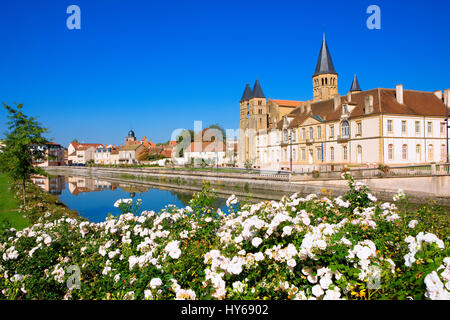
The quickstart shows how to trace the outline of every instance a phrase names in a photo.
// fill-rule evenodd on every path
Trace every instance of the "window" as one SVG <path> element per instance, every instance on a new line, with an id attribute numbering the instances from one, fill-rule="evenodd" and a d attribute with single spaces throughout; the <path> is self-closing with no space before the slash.
<path id="1" fill-rule="evenodd" d="M 297 161 L 297 156 L 296 149 L 293 149 L 293 160 L 296 161 Z"/>
<path id="2" fill-rule="evenodd" d="M 432 126 L 432 122 L 428 122 L 427 125 L 428 130 L 427 130 L 430 135 L 432 134 L 432 129 L 433 131 Z"/>
<path id="3" fill-rule="evenodd" d="M 292 137 L 292 141 L 295 142 L 296 142 L 297 131 L 296 130 L 292 130 L 291 133 Z"/>
<path id="4" fill-rule="evenodd" d="M 362 163 L 362 148 L 359 144 L 357 147 L 357 159 L 358 163 Z"/>
<path id="5" fill-rule="evenodd" d="M 301 160 L 306 160 L 306 149 L 302 149 L 301 152 Z"/>
<path id="6" fill-rule="evenodd" d="M 431 143 L 428 147 L 428 160 L 431 160 L 429 161 L 433 160 L 433 146 Z"/>
<path id="7" fill-rule="evenodd" d="M 402 121 L 402 134 L 406 134 L 407 132 L 407 123 L 406 121 Z"/>
<path id="8" fill-rule="evenodd" d="M 342 138 L 343 137 L 349 137 L 349 125 L 348 121 L 343 121 L 341 127 Z"/>
<path id="9" fill-rule="evenodd" d="M 393 129 L 392 122 L 392 120 L 388 120 L 387 123 L 387 131 L 390 133 L 392 133 Z"/>
<path id="10" fill-rule="evenodd" d="M 284 131 L 284 142 L 287 143 L 289 138 L 288 134 L 288 130 L 286 128 Z"/>
<path id="11" fill-rule="evenodd" d="M 320 160 L 318 161 L 322 160 L 322 150 L 321 148 L 317 148 L 317 160 Z"/>
<path id="12" fill-rule="evenodd" d="M 320 139 L 321 139 L 321 128 L 319 125 L 317 128 L 317 138 Z"/>
<path id="13" fill-rule="evenodd" d="M 334 125 L 330 127 L 330 137 L 334 137 Z"/>
<path id="14" fill-rule="evenodd" d="M 407 160 L 407 146 L 405 143 L 402 147 L 402 158 L 403 160 Z"/>
<path id="15" fill-rule="evenodd" d="M 313 127 L 310 127 L 309 130 L 309 139 L 313 139 Z"/>
<path id="16" fill-rule="evenodd" d="M 258 101 L 258 106 L 261 106 L 262 105 L 262 101 Z"/>
<path id="17" fill-rule="evenodd" d="M 302 140 L 306 140 L 306 129 L 304 128 L 302 128 Z"/>
<path id="18" fill-rule="evenodd" d="M 421 160 L 421 147 L 420 145 L 416 145 L 416 162 L 420 162 Z"/>
<path id="19" fill-rule="evenodd" d="M 393 146 L 394 145 L 390 144 L 388 146 L 388 158 L 389 160 L 393 160 Z"/>
<path id="20" fill-rule="evenodd" d="M 363 123 L 359 122 L 357 124 L 357 135 L 361 136 L 362 132 L 362 124 Z"/>
<path id="21" fill-rule="evenodd" d="M 330 150 L 330 160 L 333 161 L 334 161 L 334 147 L 331 147 Z"/>
<path id="22" fill-rule="evenodd" d="M 416 134 L 420 134 L 420 123 L 419 121 L 415 121 L 415 130 Z"/>
<path id="23" fill-rule="evenodd" d="M 442 136 L 445 132 L 445 122 L 441 123 L 440 124 L 440 133 Z"/>
<path id="24" fill-rule="evenodd" d="M 446 145 L 442 144 L 441 147 L 441 161 L 444 162 L 446 161 Z"/>
<path id="25" fill-rule="evenodd" d="M 347 146 L 344 146 L 343 149 L 343 159 L 346 160 L 348 159 L 348 150 Z"/>

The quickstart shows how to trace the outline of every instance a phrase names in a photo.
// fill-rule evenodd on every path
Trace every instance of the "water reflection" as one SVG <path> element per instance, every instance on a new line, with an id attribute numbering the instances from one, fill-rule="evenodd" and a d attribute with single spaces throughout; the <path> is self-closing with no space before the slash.
<path id="1" fill-rule="evenodd" d="M 109 213 L 116 215 L 119 211 L 113 205 L 116 200 L 122 198 L 129 198 L 142 199 L 142 210 L 153 210 L 157 212 L 164 208 L 167 205 L 172 204 L 178 207 L 184 207 L 188 205 L 193 195 L 192 191 L 175 190 L 166 188 L 155 188 L 148 186 L 124 182 L 117 182 L 98 179 L 90 177 L 72 176 L 63 176 L 51 177 L 35 176 L 32 180 L 43 189 L 52 194 L 58 195 L 62 202 L 66 204 L 69 208 L 77 211 L 83 216 L 94 222 L 103 222 Z M 226 212 L 226 199 L 222 198 L 218 198 L 213 205 L 217 208 L 221 208 Z"/>

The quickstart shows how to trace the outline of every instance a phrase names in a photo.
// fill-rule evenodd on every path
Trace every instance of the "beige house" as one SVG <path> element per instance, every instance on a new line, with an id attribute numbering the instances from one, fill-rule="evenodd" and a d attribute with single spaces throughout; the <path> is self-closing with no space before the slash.
<path id="1" fill-rule="evenodd" d="M 118 148 L 119 154 L 118 159 L 120 164 L 136 164 L 144 160 L 147 156 L 149 151 L 148 148 L 141 144 L 132 144 L 130 145 L 125 145 L 121 146 Z"/>
<path id="2" fill-rule="evenodd" d="M 279 170 L 290 170 L 291 166 L 294 171 L 311 171 L 326 166 L 332 169 L 348 165 L 356 166 L 399 165 L 420 164 L 446 161 L 446 108 L 450 108 L 450 90 L 429 92 L 406 90 L 400 84 L 394 89 L 379 88 L 366 91 L 361 91 L 356 75 L 347 95 L 341 96 L 337 93 L 337 76 L 324 38 L 313 80 L 313 101 L 297 101 L 270 99 L 266 100 L 258 80 L 252 91 L 247 84 L 241 103 L 241 131 L 238 150 L 240 165 L 249 160 L 256 168 Z"/>
<path id="3" fill-rule="evenodd" d="M 90 160 L 95 161 L 95 150 L 99 147 L 103 147 L 103 144 L 87 143 L 78 143 L 72 142 L 68 148 L 68 160 L 69 164 L 86 164 Z"/>

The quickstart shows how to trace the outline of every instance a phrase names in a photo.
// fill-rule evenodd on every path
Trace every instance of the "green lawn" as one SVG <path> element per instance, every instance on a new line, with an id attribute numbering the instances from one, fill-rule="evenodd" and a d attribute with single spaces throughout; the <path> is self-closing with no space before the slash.
<path id="1" fill-rule="evenodd" d="M 28 220 L 20 215 L 18 212 L 19 205 L 18 203 L 9 190 L 9 186 L 10 184 L 8 178 L 4 174 L 0 174 L 0 228 L 2 227 L 5 221 L 9 221 L 10 225 L 18 230 L 20 230 L 26 227 L 30 224 Z"/>

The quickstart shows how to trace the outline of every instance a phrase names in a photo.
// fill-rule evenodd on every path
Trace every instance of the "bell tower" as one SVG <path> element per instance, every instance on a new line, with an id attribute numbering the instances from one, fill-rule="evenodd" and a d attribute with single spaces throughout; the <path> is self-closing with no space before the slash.
<path id="1" fill-rule="evenodd" d="M 313 76 L 313 101 L 327 100 L 333 98 L 338 92 L 338 75 L 335 71 L 330 52 L 329 52 L 324 33 L 322 44 L 319 55 L 315 72 Z"/>

